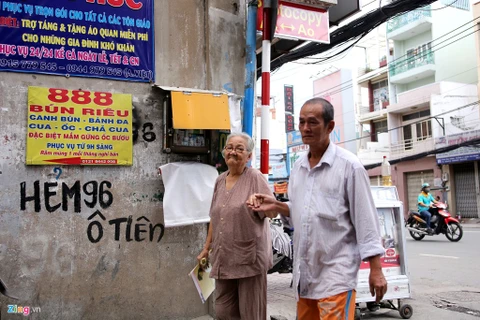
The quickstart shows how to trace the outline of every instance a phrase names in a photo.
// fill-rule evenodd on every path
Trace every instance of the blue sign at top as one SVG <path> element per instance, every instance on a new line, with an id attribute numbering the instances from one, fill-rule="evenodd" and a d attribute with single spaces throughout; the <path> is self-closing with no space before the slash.
<path id="1" fill-rule="evenodd" d="M 145 82 L 154 81 L 154 0 L 80 0 L 58 1 L 36 0 L 13 0 L 0 2 L 0 71 L 54 74 L 67 76 L 92 77 Z"/>
<path id="2" fill-rule="evenodd" d="M 288 147 L 295 146 L 303 144 L 303 143 L 300 131 L 293 131 L 287 133 L 287 145 Z"/>

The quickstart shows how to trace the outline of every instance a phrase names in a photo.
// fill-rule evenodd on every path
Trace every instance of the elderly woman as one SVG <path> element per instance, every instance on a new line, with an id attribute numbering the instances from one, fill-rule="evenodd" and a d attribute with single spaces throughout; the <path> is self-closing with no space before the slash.
<path id="1" fill-rule="evenodd" d="M 211 251 L 209 259 L 212 265 L 210 276 L 216 279 L 216 297 L 215 306 L 217 319 L 228 319 L 265 320 L 267 307 L 267 272 L 272 266 L 272 255 L 269 223 L 267 217 L 277 216 L 274 212 L 262 213 L 254 212 L 246 204 L 250 195 L 257 193 L 272 193 L 266 180 L 258 170 L 247 167 L 247 162 L 251 159 L 254 146 L 253 140 L 246 133 L 232 133 L 227 138 L 226 146 L 222 152 L 229 170 L 218 176 L 215 186 L 210 212 L 211 220 L 205 245 L 203 250 L 197 258 L 200 260 L 207 257 Z"/>

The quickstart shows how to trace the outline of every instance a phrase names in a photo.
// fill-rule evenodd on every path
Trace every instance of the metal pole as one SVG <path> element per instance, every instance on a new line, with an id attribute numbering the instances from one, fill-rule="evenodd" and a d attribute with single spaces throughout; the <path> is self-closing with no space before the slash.
<path id="1" fill-rule="evenodd" d="M 261 119 L 261 155 L 260 160 L 261 164 L 260 169 L 262 173 L 268 181 L 269 165 L 269 150 L 270 116 L 269 112 L 270 106 L 270 71 L 271 49 L 272 30 L 271 21 L 271 3 L 267 5 L 267 1 L 265 1 L 263 11 L 263 30 L 262 53 L 262 96 Z"/>
<path id="2" fill-rule="evenodd" d="M 243 131 L 253 137 L 253 125 L 254 117 L 255 95 L 256 71 L 256 31 L 257 17 L 258 1 L 254 0 L 249 2 L 248 6 L 246 38 L 246 70 L 245 91 L 245 95 L 243 109 Z"/>
<path id="3" fill-rule="evenodd" d="M 290 165 L 291 167 L 290 158 L 290 151 L 289 151 L 290 149 L 288 143 L 288 132 L 287 134 L 287 141 L 286 146 L 287 144 L 286 160 L 287 172 L 287 176 L 290 177 L 290 170 L 291 172 Z"/>

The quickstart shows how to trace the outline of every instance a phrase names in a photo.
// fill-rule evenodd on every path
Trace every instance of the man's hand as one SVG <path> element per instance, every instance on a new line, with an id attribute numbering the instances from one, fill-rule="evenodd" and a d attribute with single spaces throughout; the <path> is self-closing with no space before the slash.
<path id="1" fill-rule="evenodd" d="M 247 204 L 252 210 L 260 212 L 273 212 L 277 210 L 276 203 L 277 201 L 275 197 L 270 195 L 262 194 L 252 194 L 247 201 Z"/>
<path id="2" fill-rule="evenodd" d="M 376 295 L 376 303 L 380 303 L 384 296 L 387 291 L 387 282 L 384 276 L 381 268 L 373 268 L 370 270 L 369 281 L 370 290 L 372 297 Z"/>

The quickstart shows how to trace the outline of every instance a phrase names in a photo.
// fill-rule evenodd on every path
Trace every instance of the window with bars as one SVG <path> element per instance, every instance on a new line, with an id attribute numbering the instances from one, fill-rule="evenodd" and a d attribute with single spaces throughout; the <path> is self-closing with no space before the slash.
<path id="1" fill-rule="evenodd" d="M 378 82 L 372 83 L 372 88 L 373 90 L 378 89 L 385 87 L 388 87 L 388 80 L 386 79 L 384 80 L 382 80 Z"/>
<path id="2" fill-rule="evenodd" d="M 432 137 L 432 127 L 431 120 L 426 120 L 421 122 L 411 124 L 403 126 L 402 130 L 403 134 L 404 146 L 405 150 L 409 150 L 413 149 L 416 142 L 421 141 L 428 139 Z"/>
<path id="3" fill-rule="evenodd" d="M 432 57 L 431 42 L 429 42 L 414 48 L 408 49 L 407 52 L 406 67 L 408 70 L 433 62 L 431 61 Z"/>
<path id="4" fill-rule="evenodd" d="M 432 137 L 432 128 L 431 121 L 429 120 L 418 123 L 417 122 L 416 127 L 417 141 L 424 140 L 429 138 Z"/>
<path id="5" fill-rule="evenodd" d="M 469 11 L 470 9 L 470 1 L 468 0 L 440 0 L 441 4 L 463 10 Z"/>

